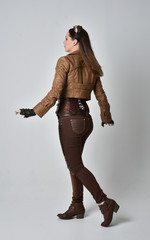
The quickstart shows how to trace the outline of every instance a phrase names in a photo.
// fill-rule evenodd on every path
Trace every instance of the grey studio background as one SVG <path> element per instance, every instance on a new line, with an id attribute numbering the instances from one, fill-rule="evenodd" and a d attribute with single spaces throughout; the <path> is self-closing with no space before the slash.
<path id="1" fill-rule="evenodd" d="M 1 146 L 0 153 L 0 238 L 4 240 L 33 239 L 39 240 L 58 239 L 113 239 L 140 239 L 150 233 L 148 224 L 150 207 L 149 174 L 149 125 L 150 121 L 149 106 L 149 79 L 150 75 L 149 71 L 150 55 L 149 48 L 150 36 L 149 32 L 150 12 L 150 0 L 97 0 L 89 1 L 57 0 L 53 1 L 49 0 L 0 0 L 0 79 L 1 83 L 0 92 L 1 99 L 0 104 L 1 115 L 0 134 Z M 92 93 L 92 99 L 89 103 L 94 122 L 94 130 L 87 142 L 83 156 L 85 165 L 93 172 L 104 191 L 108 196 L 116 199 L 120 205 L 120 211 L 114 215 L 114 219 L 110 228 L 102 228 L 100 224 L 103 218 L 89 192 L 85 189 L 84 200 L 86 211 L 86 217 L 82 220 L 61 221 L 56 217 L 57 213 L 65 211 L 71 202 L 71 186 L 69 174 L 60 147 L 57 128 L 57 119 L 55 113 L 56 105 L 41 119 L 37 116 L 26 120 L 21 116 L 15 115 L 14 110 L 21 108 L 33 108 L 47 93 L 51 87 L 54 76 L 56 63 L 59 57 L 66 54 L 63 47 L 63 41 L 68 29 L 79 23 L 88 31 L 95 54 L 103 68 L 104 76 L 101 80 L 111 106 L 112 115 L 116 126 L 102 128 L 98 103 Z"/>

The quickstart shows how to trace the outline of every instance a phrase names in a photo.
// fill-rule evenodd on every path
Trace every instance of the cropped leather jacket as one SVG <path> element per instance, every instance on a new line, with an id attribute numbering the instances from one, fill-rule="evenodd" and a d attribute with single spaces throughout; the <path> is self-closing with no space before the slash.
<path id="1" fill-rule="evenodd" d="M 51 107 L 53 107 L 58 99 L 65 98 L 78 98 L 87 100 L 87 101 L 91 99 L 91 93 L 93 89 L 95 96 L 98 101 L 100 108 L 102 122 L 109 122 L 112 120 L 110 110 L 110 106 L 108 102 L 107 98 L 102 86 L 100 78 L 96 76 L 88 66 L 86 66 L 81 56 L 79 51 L 75 51 L 67 55 L 59 58 L 56 66 L 56 70 L 54 79 L 51 90 L 47 94 L 33 109 L 36 114 L 40 117 L 43 117 Z"/>

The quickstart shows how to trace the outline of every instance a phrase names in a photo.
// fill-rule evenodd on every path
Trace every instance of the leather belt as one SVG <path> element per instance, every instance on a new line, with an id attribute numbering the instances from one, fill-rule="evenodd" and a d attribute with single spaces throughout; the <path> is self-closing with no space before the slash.
<path id="1" fill-rule="evenodd" d="M 56 112 L 57 116 L 70 116 L 77 115 L 88 116 L 89 114 L 89 110 L 88 106 L 86 102 L 86 100 L 77 98 L 68 98 L 66 99 L 59 99 L 58 101 L 57 108 Z"/>
<path id="2" fill-rule="evenodd" d="M 63 117 L 76 116 L 89 116 L 89 112 L 85 112 L 87 111 L 80 113 L 82 114 L 78 114 L 64 113 L 60 113 L 62 114 L 57 113 L 57 114 L 59 117 Z"/>

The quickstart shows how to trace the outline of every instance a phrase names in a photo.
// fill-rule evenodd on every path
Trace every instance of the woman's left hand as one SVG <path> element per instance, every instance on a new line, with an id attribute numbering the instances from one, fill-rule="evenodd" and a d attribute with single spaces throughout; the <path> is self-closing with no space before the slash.
<path id="1" fill-rule="evenodd" d="M 20 114 L 21 110 L 19 109 L 20 110 L 15 110 L 16 115 L 17 114 Z"/>
<path id="2" fill-rule="evenodd" d="M 23 109 L 25 108 L 17 110 L 14 112 L 17 114 L 24 115 L 24 119 L 25 118 L 31 117 L 36 115 L 36 114 L 33 109 Z"/>

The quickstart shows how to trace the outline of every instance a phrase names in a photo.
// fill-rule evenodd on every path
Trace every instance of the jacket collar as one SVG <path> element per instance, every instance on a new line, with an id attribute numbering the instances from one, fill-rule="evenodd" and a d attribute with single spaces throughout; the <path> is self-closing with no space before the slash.
<path id="1" fill-rule="evenodd" d="M 79 55 L 80 53 L 80 51 L 78 50 L 74 51 L 73 52 L 68 54 L 69 55 Z"/>

